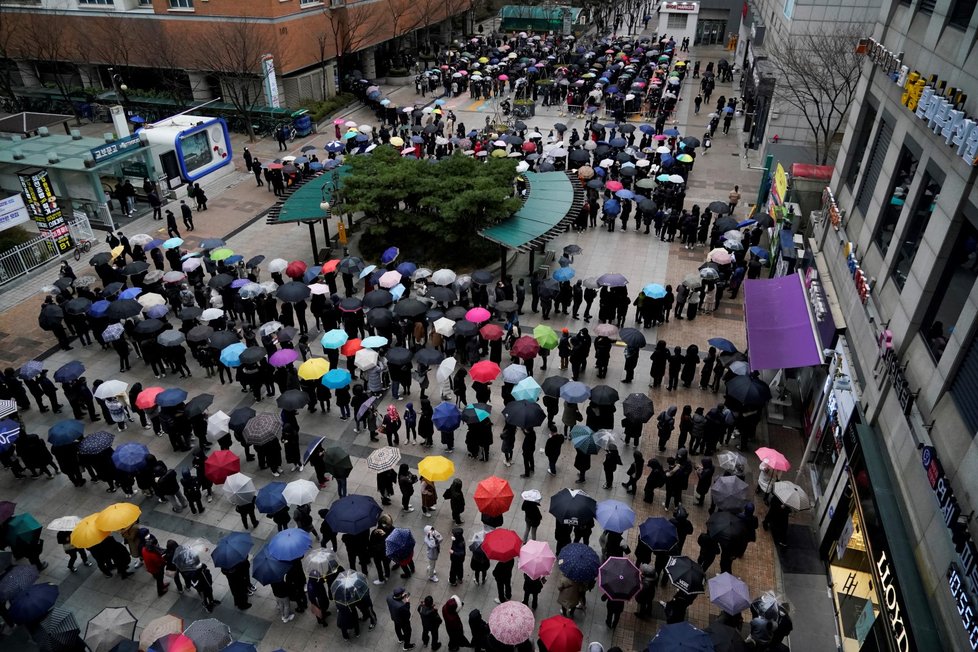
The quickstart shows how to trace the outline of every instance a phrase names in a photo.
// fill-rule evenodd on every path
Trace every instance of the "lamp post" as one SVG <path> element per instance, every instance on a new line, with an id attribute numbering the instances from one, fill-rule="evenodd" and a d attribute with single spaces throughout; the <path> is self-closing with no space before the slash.
<path id="1" fill-rule="evenodd" d="M 127 107 L 128 99 L 126 95 L 128 87 L 124 82 L 120 74 L 115 72 L 114 67 L 109 67 L 108 70 L 115 94 L 118 101 L 118 105 L 121 109 L 121 115 L 118 115 L 119 112 L 113 112 L 113 123 L 120 138 L 130 135 L 129 126 L 129 119 Z"/>

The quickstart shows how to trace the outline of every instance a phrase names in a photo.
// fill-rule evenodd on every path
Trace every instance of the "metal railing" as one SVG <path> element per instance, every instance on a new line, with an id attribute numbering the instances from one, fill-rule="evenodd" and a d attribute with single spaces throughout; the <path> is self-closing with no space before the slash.
<path id="1" fill-rule="evenodd" d="M 0 286 L 8 283 L 43 265 L 52 259 L 60 257 L 57 243 L 54 238 L 40 235 L 31 240 L 6 251 L 0 254 Z"/>

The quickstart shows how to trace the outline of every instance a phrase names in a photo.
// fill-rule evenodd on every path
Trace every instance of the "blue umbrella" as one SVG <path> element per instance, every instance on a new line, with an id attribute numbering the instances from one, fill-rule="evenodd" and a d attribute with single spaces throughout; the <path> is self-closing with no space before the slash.
<path id="1" fill-rule="evenodd" d="M 321 339 L 321 345 L 326 349 L 338 349 L 341 347 L 348 341 L 349 337 L 345 331 L 340 329 L 333 329 L 326 332 Z"/>
<path id="2" fill-rule="evenodd" d="M 363 348 L 374 349 L 388 345 L 389 341 L 386 337 L 373 335 L 375 336 L 370 336 L 362 340 L 361 345 Z"/>
<path id="3" fill-rule="evenodd" d="M 385 265 L 392 263 L 398 257 L 400 252 L 398 247 L 389 247 L 382 253 L 381 258 L 381 263 Z"/>
<path id="4" fill-rule="evenodd" d="M 332 141 L 326 145 L 324 149 L 328 152 L 333 153 L 339 153 L 343 152 L 345 148 L 343 144 L 338 141 Z"/>
<path id="5" fill-rule="evenodd" d="M 54 380 L 61 383 L 68 383 L 73 382 L 83 375 L 85 371 L 84 365 L 78 361 L 72 361 L 67 363 L 55 371 L 54 376 Z"/>
<path id="6" fill-rule="evenodd" d="M 570 403 L 582 403 L 590 397 L 590 388 L 586 385 L 578 381 L 571 381 L 560 387 L 560 398 Z"/>
<path id="7" fill-rule="evenodd" d="M 251 536 L 247 533 L 243 532 L 234 532 L 219 540 L 215 548 L 212 553 L 212 558 L 216 567 L 223 569 L 229 569 L 248 559 L 253 543 Z"/>
<path id="8" fill-rule="evenodd" d="M 639 126 L 639 130 L 643 133 L 651 135 L 655 133 L 654 127 L 648 124 L 643 124 Z"/>
<path id="9" fill-rule="evenodd" d="M 575 276 L 576 272 L 570 267 L 561 267 L 555 271 L 552 277 L 559 282 L 569 281 Z"/>
<path id="10" fill-rule="evenodd" d="M 598 285 L 612 287 L 622 287 L 627 285 L 628 281 L 626 277 L 621 274 L 614 273 L 602 274 L 597 279 Z"/>
<path id="11" fill-rule="evenodd" d="M 391 295 L 395 301 L 399 301 L 403 296 L 406 290 L 405 285 L 398 283 L 397 285 L 390 289 Z"/>
<path id="12" fill-rule="evenodd" d="M 615 216 L 619 214 L 621 210 L 620 202 L 616 199 L 612 198 L 605 201 L 603 205 L 603 210 L 605 214 Z"/>
<path id="13" fill-rule="evenodd" d="M 770 255 L 768 251 L 763 248 L 759 246 L 752 246 L 749 251 L 757 257 L 767 260 Z"/>
<path id="14" fill-rule="evenodd" d="M 149 251 L 156 248 L 160 247 L 164 244 L 164 240 L 160 239 L 154 239 L 142 247 L 144 251 Z"/>
<path id="15" fill-rule="evenodd" d="M 740 229 L 757 223 L 757 220 L 753 219 L 749 219 L 741 222 L 737 224 L 737 228 Z"/>
<path id="16" fill-rule="evenodd" d="M 636 195 L 630 190 L 622 188 L 624 189 L 618 190 L 614 195 L 620 199 L 627 200 L 635 199 Z"/>
<path id="17" fill-rule="evenodd" d="M 579 451 L 588 455 L 595 455 L 598 451 L 598 446 L 589 427 L 580 425 L 574 427 L 570 433 L 574 447 Z"/>
<path id="18" fill-rule="evenodd" d="M 233 255 L 228 257 L 224 261 L 226 265 L 236 265 L 244 260 L 243 256 L 238 254 Z"/>
<path id="19" fill-rule="evenodd" d="M 281 482 L 271 482 L 259 490 L 256 497 L 256 508 L 262 513 L 268 515 L 273 514 L 287 507 L 287 503 L 282 494 L 287 483 Z"/>
<path id="20" fill-rule="evenodd" d="M 380 507 L 372 497 L 358 494 L 351 494 L 340 499 L 333 503 L 326 517 L 326 521 L 335 532 L 343 533 L 358 534 L 374 526 L 382 511 Z"/>
<path id="21" fill-rule="evenodd" d="M 635 512 L 624 503 L 616 500 L 606 500 L 598 503 L 596 517 L 597 522 L 606 530 L 614 532 L 621 533 L 629 529 L 634 526 L 635 518 Z"/>
<path id="22" fill-rule="evenodd" d="M 655 299 L 665 298 L 666 294 L 666 290 L 662 285 L 653 283 L 645 286 L 642 291 L 648 297 Z"/>
<path id="23" fill-rule="evenodd" d="M 680 131 L 674 128 L 670 128 L 663 131 L 664 135 L 672 137 L 676 137 L 680 136 Z"/>
<path id="24" fill-rule="evenodd" d="M 624 147 L 628 144 L 625 138 L 617 137 L 610 140 L 608 144 L 612 147 L 619 148 Z"/>
<path id="25" fill-rule="evenodd" d="M 8 612 L 10 619 L 17 624 L 28 624 L 40 622 L 56 603 L 59 593 L 57 587 L 49 583 L 43 583 L 33 585 L 18 593 L 11 602 Z"/>
<path id="26" fill-rule="evenodd" d="M 727 106 L 723 108 L 722 113 L 727 114 L 734 113 L 734 109 L 731 107 Z"/>
<path id="27" fill-rule="evenodd" d="M 18 374 L 21 378 L 30 379 L 38 376 L 44 367 L 42 362 L 35 360 L 30 360 L 19 368 Z"/>
<path id="28" fill-rule="evenodd" d="M 655 636 L 649 643 L 647 652 L 673 652 L 679 650 L 686 652 L 712 652 L 716 649 L 710 635 L 703 631 L 698 629 L 687 621 L 663 625 Z"/>
<path id="29" fill-rule="evenodd" d="M 345 369 L 332 369 L 322 377 L 321 381 L 324 386 L 331 389 L 337 389 L 351 385 L 352 378 L 350 372 Z"/>
<path id="30" fill-rule="evenodd" d="M 120 299 L 134 299 L 142 293 L 142 288 L 135 287 L 133 288 L 128 288 L 120 293 L 119 296 Z"/>
<path id="31" fill-rule="evenodd" d="M 268 554 L 267 545 L 255 554 L 252 560 L 252 577 L 259 582 L 266 585 L 283 580 L 291 565 L 289 562 L 285 562 L 275 559 Z"/>
<path id="32" fill-rule="evenodd" d="M 257 652 L 256 646 L 242 641 L 234 641 L 228 646 L 222 649 L 220 652 Z"/>
<path id="33" fill-rule="evenodd" d="M 601 562 L 597 552 L 583 543 L 572 543 L 563 547 L 558 557 L 557 562 L 559 570 L 569 579 L 576 582 L 589 582 L 596 579 Z"/>
<path id="34" fill-rule="evenodd" d="M 312 282 L 317 276 L 319 276 L 322 270 L 322 266 L 318 265 L 314 265 L 316 266 L 309 267 L 303 275 L 303 282 L 308 284 Z"/>
<path id="35" fill-rule="evenodd" d="M 390 534 L 385 541 L 385 553 L 393 561 L 398 562 L 410 558 L 413 554 L 416 543 L 411 530 L 404 528 L 395 528 Z"/>
<path id="36" fill-rule="evenodd" d="M 715 347 L 720 351 L 731 353 L 738 351 L 736 345 L 727 339 L 716 337 L 708 340 L 708 344 Z"/>
<path id="37" fill-rule="evenodd" d="M 11 419 L 5 419 L 0 422 L 0 452 L 4 452 L 11 448 L 19 437 L 21 428 L 18 422 Z"/>
<path id="38" fill-rule="evenodd" d="M 432 417 L 433 423 L 440 431 L 453 431 L 457 429 L 461 422 L 461 413 L 457 407 L 452 403 L 448 402 L 443 402 L 434 408 Z"/>
<path id="39" fill-rule="evenodd" d="M 167 315 L 169 311 L 169 307 L 165 305 L 156 305 L 158 306 L 153 306 L 146 311 L 146 316 L 151 319 L 163 319 Z"/>
<path id="40" fill-rule="evenodd" d="M 136 442 L 127 442 L 114 451 L 112 455 L 112 459 L 114 464 L 117 469 L 126 473 L 133 473 L 142 469 L 146 466 L 146 458 L 149 454 L 148 448 L 143 444 Z"/>
<path id="41" fill-rule="evenodd" d="M 162 243 L 162 247 L 165 249 L 171 249 L 176 248 L 183 244 L 184 241 L 180 238 L 170 238 Z"/>
<path id="42" fill-rule="evenodd" d="M 410 278 L 415 272 L 418 268 L 416 264 L 412 262 L 402 262 L 397 266 L 396 270 L 404 277 Z"/>
<path id="43" fill-rule="evenodd" d="M 512 391 L 513 398 L 517 400 L 536 401 L 540 396 L 542 389 L 538 383 L 531 377 L 527 377 L 516 384 Z"/>
<path id="44" fill-rule="evenodd" d="M 321 162 L 317 161 L 312 161 L 314 162 L 310 162 L 309 167 L 311 171 L 318 171 L 322 170 L 324 166 Z"/>
<path id="45" fill-rule="evenodd" d="M 172 407 L 184 402 L 188 395 L 186 391 L 178 388 L 169 388 L 157 395 L 156 400 L 157 407 Z"/>
<path id="46" fill-rule="evenodd" d="M 678 542 L 678 534 L 675 526 L 663 517 L 650 517 L 643 522 L 640 526 L 639 539 L 654 551 L 669 551 Z"/>
<path id="47" fill-rule="evenodd" d="M 322 436 L 315 439 L 308 445 L 306 450 L 303 456 L 303 465 L 307 464 L 312 454 L 316 448 L 323 444 L 327 437 Z"/>
<path id="48" fill-rule="evenodd" d="M 105 431 L 98 431 L 85 437 L 80 444 L 78 450 L 79 454 L 91 455 L 99 453 L 111 447 L 114 437 L 112 433 Z"/>
<path id="49" fill-rule="evenodd" d="M 239 342 L 230 345 L 222 349 L 220 356 L 220 362 L 228 367 L 237 367 L 241 365 L 240 356 L 246 349 L 248 347 L 243 343 Z"/>
<path id="50" fill-rule="evenodd" d="M 76 441 L 83 436 L 85 427 L 83 423 L 78 420 L 68 419 L 57 423 L 48 430 L 48 442 L 54 447 L 66 445 Z"/>

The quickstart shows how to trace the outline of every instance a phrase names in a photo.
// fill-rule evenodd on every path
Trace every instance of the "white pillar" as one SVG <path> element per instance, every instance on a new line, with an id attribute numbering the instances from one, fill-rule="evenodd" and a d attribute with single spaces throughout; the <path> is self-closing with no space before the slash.
<path id="1" fill-rule="evenodd" d="M 189 71 L 187 73 L 194 102 L 208 101 L 214 99 L 210 86 L 207 82 L 206 75 L 202 73 Z"/>
<path id="2" fill-rule="evenodd" d="M 363 68 L 362 72 L 365 78 L 372 80 L 376 77 L 376 71 L 375 48 L 372 47 L 364 49 L 361 53 L 361 59 Z"/>
<path id="3" fill-rule="evenodd" d="M 326 64 L 324 72 L 326 76 L 326 89 L 328 97 L 332 97 L 338 94 L 339 90 L 336 79 L 337 71 L 337 66 L 335 61 L 332 61 Z"/>
<path id="4" fill-rule="evenodd" d="M 23 85 L 28 88 L 34 88 L 42 86 L 42 84 L 37 74 L 34 64 L 30 62 L 24 62 L 18 61 L 17 64 L 18 71 L 21 77 Z"/>

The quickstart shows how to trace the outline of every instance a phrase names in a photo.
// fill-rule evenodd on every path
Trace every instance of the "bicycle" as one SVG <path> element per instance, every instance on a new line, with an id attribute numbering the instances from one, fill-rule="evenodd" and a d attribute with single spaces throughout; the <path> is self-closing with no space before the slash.
<path id="1" fill-rule="evenodd" d="M 73 254 L 75 261 L 80 261 L 82 255 L 91 251 L 94 241 L 86 239 L 81 239 L 76 243 Z"/>

